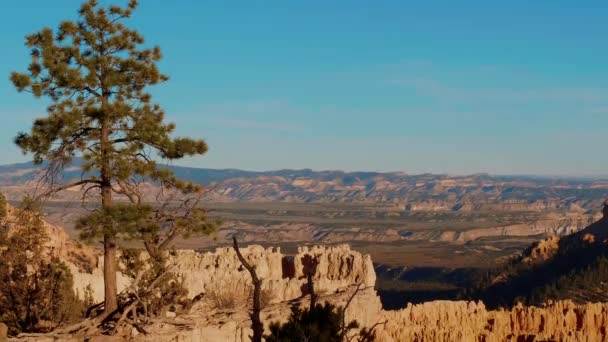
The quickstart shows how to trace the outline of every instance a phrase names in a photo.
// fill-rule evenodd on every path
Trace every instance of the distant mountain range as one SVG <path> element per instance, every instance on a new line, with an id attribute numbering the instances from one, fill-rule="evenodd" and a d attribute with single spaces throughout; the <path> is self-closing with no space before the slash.
<path id="1" fill-rule="evenodd" d="M 392 206 L 411 211 L 482 211 L 486 210 L 515 211 L 537 211 L 562 210 L 582 212 L 599 208 L 604 198 L 608 197 L 608 180 L 588 178 L 565 178 L 534 176 L 495 176 L 484 174 L 465 176 L 456 176 L 429 174 L 411 175 L 398 172 L 358 172 L 298 170 L 252 171 L 233 169 L 212 169 L 175 166 L 166 166 L 174 171 L 178 177 L 206 185 L 213 189 L 207 198 L 212 201 L 294 202 L 349 203 L 373 203 Z M 0 188 L 25 188 L 38 178 L 40 168 L 30 162 L 0 166 Z M 64 170 L 63 179 L 67 180 L 81 177 L 78 159 L 73 166 Z"/>

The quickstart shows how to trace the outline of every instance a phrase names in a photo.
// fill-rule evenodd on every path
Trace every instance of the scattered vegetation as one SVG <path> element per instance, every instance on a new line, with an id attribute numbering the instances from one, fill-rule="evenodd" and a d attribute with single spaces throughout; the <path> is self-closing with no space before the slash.
<path id="1" fill-rule="evenodd" d="M 68 267 L 56 257 L 52 255 L 46 244 L 49 240 L 40 213 L 30 200 L 25 200 L 21 209 L 15 210 L 14 218 L 4 218 L 0 230 L 0 289 L 0 320 L 8 326 L 9 336 L 24 332 L 47 332 L 61 325 L 81 318 L 84 310 L 84 303 L 78 299 L 73 290 L 73 280 L 72 275 Z"/>
<path id="2" fill-rule="evenodd" d="M 240 284 L 234 282 L 232 283 L 228 283 L 221 286 L 211 286 L 204 295 L 215 309 L 224 310 L 233 310 L 238 308 L 245 307 L 252 296 L 249 296 L 246 292 L 246 288 Z"/>
<path id="3" fill-rule="evenodd" d="M 247 307 L 252 304 L 253 296 L 253 288 L 252 286 L 235 282 L 226 283 L 226 284 L 210 286 L 205 293 L 205 298 L 211 303 L 212 307 L 221 310 L 233 310 L 239 308 Z M 261 308 L 265 307 L 272 301 L 273 293 L 268 289 L 262 289 L 260 293 L 260 304 Z"/>

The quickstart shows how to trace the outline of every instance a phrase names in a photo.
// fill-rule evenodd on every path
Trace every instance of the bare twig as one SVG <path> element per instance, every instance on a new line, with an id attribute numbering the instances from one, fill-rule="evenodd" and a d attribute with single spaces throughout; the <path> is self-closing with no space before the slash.
<path id="1" fill-rule="evenodd" d="M 137 292 L 137 287 L 143 276 L 144 272 L 140 271 L 131 285 L 126 289 L 131 291 L 136 298 L 123 310 L 121 315 L 119 319 L 115 325 L 112 335 L 114 335 L 126 319 L 128 314 L 134 310 L 138 304 L 144 304 L 146 301 L 142 300 Z M 146 290 L 149 291 L 152 289 L 154 289 L 158 282 L 163 278 L 171 271 L 172 267 L 169 267 L 161 273 L 148 285 Z"/>
<path id="2" fill-rule="evenodd" d="M 388 320 L 386 320 L 382 322 L 376 322 L 370 329 L 365 331 L 365 333 L 360 336 L 359 337 L 357 341 L 360 342 L 365 342 L 372 341 L 375 335 L 375 330 L 378 326 L 382 325 L 386 325 L 388 322 Z"/>
<path id="3" fill-rule="evenodd" d="M 358 283 L 354 291 L 349 298 L 344 306 L 340 309 L 342 318 L 342 324 L 341 322 L 340 332 L 341 340 L 344 341 L 351 341 L 352 339 L 352 335 L 351 338 L 347 338 L 347 335 L 352 328 L 351 326 L 346 324 L 346 311 L 350 305 L 355 296 L 357 295 L 362 288 L 363 283 Z"/>
<path id="4" fill-rule="evenodd" d="M 48 190 L 40 195 L 36 196 L 36 199 L 40 199 L 51 195 L 57 192 L 77 186 L 89 184 L 100 184 L 100 181 L 95 179 L 84 179 L 79 181 L 67 184 L 57 187 L 52 187 Z"/>

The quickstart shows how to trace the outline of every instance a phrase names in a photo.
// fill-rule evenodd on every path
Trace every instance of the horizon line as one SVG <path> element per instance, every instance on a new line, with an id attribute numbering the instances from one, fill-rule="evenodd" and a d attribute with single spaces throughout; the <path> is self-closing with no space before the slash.
<path id="1" fill-rule="evenodd" d="M 532 178 L 582 180 L 608 181 L 608 174 L 561 174 L 527 173 L 495 173 L 482 171 L 469 173 L 447 172 L 416 172 L 412 173 L 402 170 L 381 171 L 373 170 L 365 170 L 357 169 L 353 170 L 343 169 L 324 169 L 302 168 L 291 168 L 259 169 L 251 169 L 232 167 L 206 167 L 187 165 L 182 165 L 164 162 L 160 165 L 183 168 L 220 171 L 237 171 L 253 173 L 269 173 L 285 171 L 308 171 L 316 173 L 332 172 L 351 173 L 365 173 L 388 174 L 400 174 L 406 176 L 423 176 L 425 175 L 451 177 L 471 177 L 478 176 L 501 177 L 523 177 Z M 0 164 L 0 167 L 16 166 L 26 164 L 33 164 L 33 160 Z M 77 164 L 72 166 L 67 166 L 66 169 L 70 167 L 78 167 Z M 73 159 L 78 159 L 81 157 L 76 157 Z"/>

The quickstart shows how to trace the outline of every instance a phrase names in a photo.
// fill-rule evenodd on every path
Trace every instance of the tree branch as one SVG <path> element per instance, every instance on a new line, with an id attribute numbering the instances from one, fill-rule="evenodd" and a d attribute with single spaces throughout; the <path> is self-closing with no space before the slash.
<path id="1" fill-rule="evenodd" d="M 81 185 L 90 184 L 96 184 L 100 185 L 102 183 L 98 180 L 94 179 L 86 179 L 67 184 L 54 188 L 49 189 L 49 190 L 42 194 L 36 197 L 37 200 L 46 197 L 63 190 L 73 187 Z"/>
<path id="2" fill-rule="evenodd" d="M 348 331 L 346 324 L 346 311 L 350 305 L 355 296 L 356 296 L 361 289 L 362 283 L 358 283 L 356 288 L 351 296 L 350 296 L 345 305 L 342 309 L 342 317 L 341 332 L 341 336 L 345 337 L 348 332 L 347 329 Z"/>

